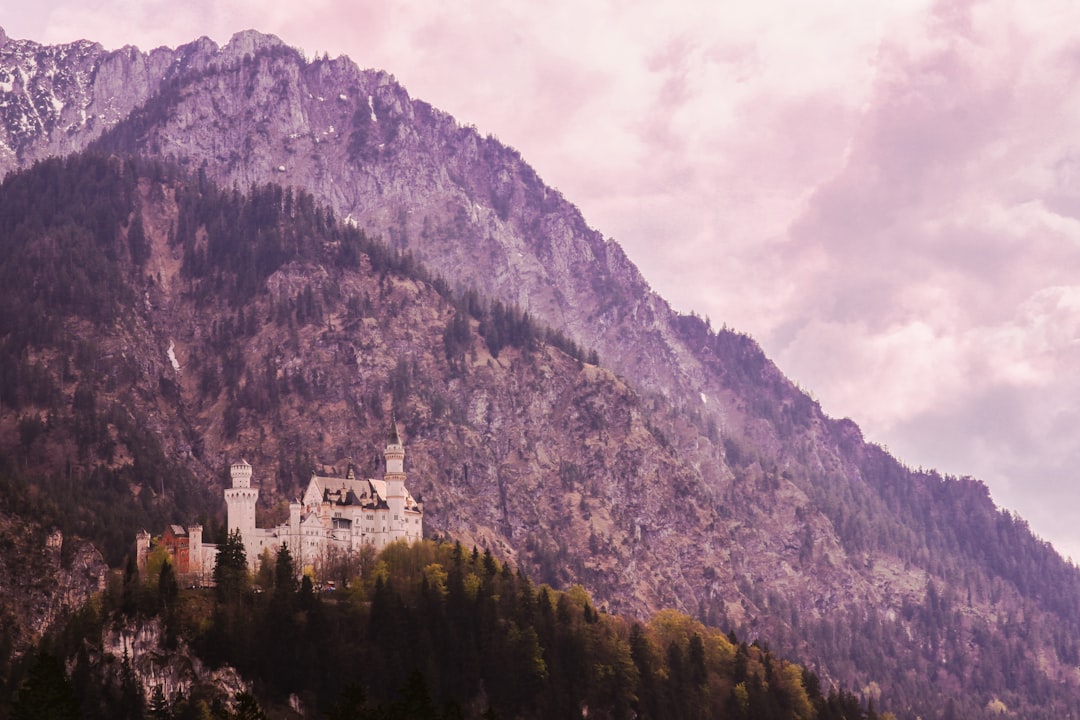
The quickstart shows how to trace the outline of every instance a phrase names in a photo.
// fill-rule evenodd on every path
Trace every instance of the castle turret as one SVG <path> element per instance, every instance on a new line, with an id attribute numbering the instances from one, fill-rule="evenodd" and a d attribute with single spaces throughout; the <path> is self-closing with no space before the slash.
<path id="1" fill-rule="evenodd" d="M 151 536 L 147 531 L 143 530 L 136 535 L 136 553 L 137 567 L 140 572 L 145 572 L 147 560 L 149 553 L 151 541 Z"/>
<path id="2" fill-rule="evenodd" d="M 252 474 L 252 466 L 244 459 L 232 465 L 230 471 L 232 483 L 232 487 L 237 488 L 246 488 L 250 487 L 250 482 Z"/>
<path id="3" fill-rule="evenodd" d="M 188 527 L 189 549 L 189 571 L 201 574 L 206 571 L 204 564 L 202 537 L 203 529 L 201 525 L 192 525 Z"/>
<path id="4" fill-rule="evenodd" d="M 298 568 L 303 568 L 303 553 L 304 547 L 301 527 L 303 506 L 299 500 L 295 500 L 289 504 L 289 521 L 287 533 L 287 542 Z"/>
<path id="5" fill-rule="evenodd" d="M 403 462 L 405 453 L 395 421 L 393 422 L 388 437 L 387 445 L 384 451 L 384 456 L 386 463 L 386 474 L 404 475 Z"/>
<path id="6" fill-rule="evenodd" d="M 404 526 L 405 495 L 405 481 L 406 477 L 403 466 L 405 451 L 395 422 L 393 421 L 384 453 L 386 468 L 384 476 L 386 487 L 386 499 L 390 514 L 389 523 L 391 540 L 403 536 L 397 531 Z"/>
<path id="7" fill-rule="evenodd" d="M 224 491 L 227 508 L 227 524 L 229 533 L 238 531 L 246 538 L 250 537 L 255 527 L 255 507 L 259 493 L 259 489 L 251 486 L 252 467 L 244 459 L 231 466 L 232 487 Z"/>

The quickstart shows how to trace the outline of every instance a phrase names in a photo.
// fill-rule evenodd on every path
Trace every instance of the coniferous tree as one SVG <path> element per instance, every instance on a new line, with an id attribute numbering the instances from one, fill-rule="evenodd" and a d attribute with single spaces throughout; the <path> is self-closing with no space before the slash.
<path id="1" fill-rule="evenodd" d="M 114 711 L 114 717 L 124 720 L 143 720 L 146 703 L 142 685 L 131 664 L 131 660 L 125 651 L 122 661 L 119 694 Z"/>
<path id="2" fill-rule="evenodd" d="M 79 706 L 74 692 L 59 661 L 51 655 L 43 653 L 38 655 L 27 677 L 20 686 L 11 709 L 11 720 L 76 720 L 79 716 Z"/>
<path id="3" fill-rule="evenodd" d="M 167 557 L 162 564 L 158 581 L 158 600 L 159 606 L 166 614 L 174 609 L 179 595 L 179 587 L 176 574 L 171 563 Z"/>
<path id="4" fill-rule="evenodd" d="M 236 710 L 230 714 L 230 720 L 266 720 L 266 714 L 259 705 L 254 696 L 247 692 L 241 692 L 236 695 Z"/>
<path id="5" fill-rule="evenodd" d="M 159 576 L 158 587 L 158 607 L 162 618 L 164 634 L 163 641 L 166 648 L 175 648 L 177 637 L 179 585 L 171 562 L 167 558 L 162 564 Z"/>
<path id="6" fill-rule="evenodd" d="M 238 530 L 229 533 L 225 542 L 219 548 L 213 575 L 219 600 L 224 601 L 234 597 L 246 589 L 248 582 L 248 570 L 246 552 L 241 534 Z"/>
<path id="7" fill-rule="evenodd" d="M 283 543 L 277 553 L 275 563 L 274 586 L 275 596 L 288 599 L 290 603 L 297 590 L 296 567 L 287 543 Z"/>
<path id="8" fill-rule="evenodd" d="M 144 265 L 149 258 L 151 253 L 151 246 L 146 236 L 142 219 L 141 213 L 136 212 L 132 221 L 128 229 L 128 240 L 130 253 L 132 261 L 135 265 L 140 266 Z"/>
<path id="9" fill-rule="evenodd" d="M 148 708 L 150 716 L 156 720 L 168 720 L 171 714 L 168 701 L 165 696 L 161 685 L 155 685 L 152 692 L 150 701 Z"/>
<path id="10" fill-rule="evenodd" d="M 362 687 L 355 683 L 351 683 L 342 690 L 340 695 L 328 713 L 328 720 L 363 720 L 370 717 L 370 711 L 367 705 L 367 699 Z"/>
<path id="11" fill-rule="evenodd" d="M 121 607 L 123 614 L 129 617 L 133 617 L 138 610 L 140 589 L 138 568 L 136 560 L 133 555 L 129 555 L 125 565 L 122 588 Z"/>

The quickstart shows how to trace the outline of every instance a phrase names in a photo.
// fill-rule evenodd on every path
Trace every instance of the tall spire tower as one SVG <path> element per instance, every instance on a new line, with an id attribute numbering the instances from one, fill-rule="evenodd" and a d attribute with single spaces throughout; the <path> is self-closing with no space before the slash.
<path id="1" fill-rule="evenodd" d="M 390 432 L 384 454 L 386 469 L 384 480 L 386 484 L 386 500 L 390 511 L 392 527 L 397 527 L 397 521 L 404 520 L 405 500 L 405 484 L 406 476 L 403 466 L 405 451 L 397 428 L 396 421 L 392 421 Z"/>

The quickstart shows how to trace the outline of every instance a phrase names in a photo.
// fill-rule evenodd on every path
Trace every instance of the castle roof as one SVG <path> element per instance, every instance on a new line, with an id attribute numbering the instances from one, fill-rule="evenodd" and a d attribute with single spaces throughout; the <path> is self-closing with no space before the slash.
<path id="1" fill-rule="evenodd" d="M 339 478 L 313 475 L 312 482 L 316 483 L 320 494 L 323 501 L 335 503 L 341 505 L 361 505 L 378 501 L 377 488 L 373 487 L 375 481 L 364 479 L 355 479 L 355 477 Z"/>
<path id="2" fill-rule="evenodd" d="M 386 481 L 381 479 L 360 479 L 342 478 L 313 475 L 311 479 L 316 494 L 320 501 L 346 506 L 357 506 L 377 508 L 388 506 L 386 499 L 388 494 Z M 413 498 L 408 490 L 404 489 L 406 510 L 419 511 L 419 506 Z M 309 485 L 309 489 L 304 502 L 311 502 L 315 499 L 309 497 L 313 488 Z"/>

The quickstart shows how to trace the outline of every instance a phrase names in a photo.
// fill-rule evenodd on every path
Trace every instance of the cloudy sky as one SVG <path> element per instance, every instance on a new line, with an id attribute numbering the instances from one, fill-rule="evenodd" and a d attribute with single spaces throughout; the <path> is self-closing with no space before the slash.
<path id="1" fill-rule="evenodd" d="M 998 504 L 1016 511 L 1064 553 L 1080 560 L 1080 373 L 1080 5 L 1072 0 L 874 0 L 643 1 L 317 0 L 45 0 L 0 0 L 0 23 L 10 36 L 54 43 L 89 37 L 109 47 L 175 45 L 205 34 L 222 44 L 237 30 L 252 27 L 275 34 L 309 54 L 347 54 L 361 66 L 388 69 L 411 92 L 520 150 L 544 178 L 580 207 L 590 224 L 621 243 L 655 289 L 682 311 L 692 310 L 754 336 L 785 372 L 813 394 L 831 416 L 849 416 L 906 463 L 984 479 Z"/>

